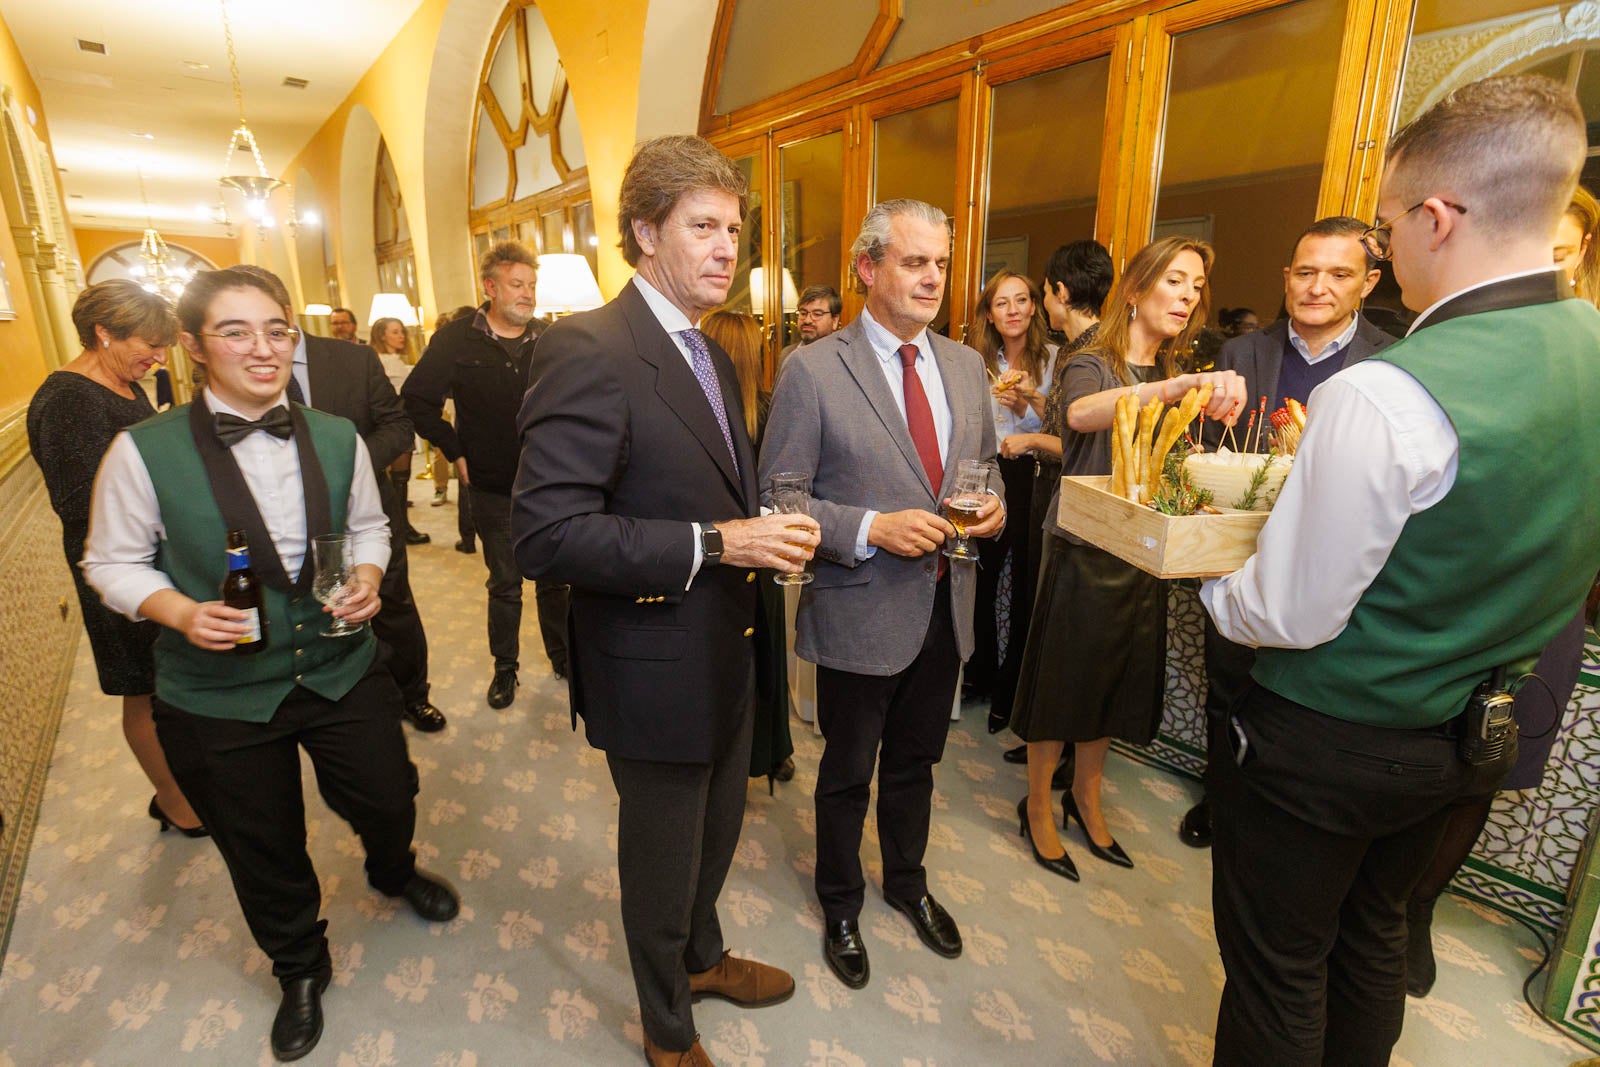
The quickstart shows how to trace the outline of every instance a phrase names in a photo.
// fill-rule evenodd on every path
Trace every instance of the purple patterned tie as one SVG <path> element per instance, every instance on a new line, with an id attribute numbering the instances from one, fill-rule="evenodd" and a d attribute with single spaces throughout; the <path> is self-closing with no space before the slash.
<path id="1" fill-rule="evenodd" d="M 730 453 L 736 475 L 739 469 L 723 397 L 716 373 L 713 367 L 705 337 L 698 329 L 691 328 L 677 333 L 692 354 L 692 367 L 694 375 L 710 404 Z"/>

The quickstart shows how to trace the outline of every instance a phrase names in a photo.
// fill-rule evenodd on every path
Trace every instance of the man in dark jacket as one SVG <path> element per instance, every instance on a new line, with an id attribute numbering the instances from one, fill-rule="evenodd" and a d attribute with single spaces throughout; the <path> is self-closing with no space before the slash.
<path id="1" fill-rule="evenodd" d="M 402 389 L 402 399 L 417 431 L 455 465 L 483 546 L 483 557 L 488 570 L 488 637 L 495 670 L 486 696 L 490 706 L 502 710 L 514 700 L 519 662 L 522 579 L 512 552 L 510 533 L 511 493 L 518 462 L 517 418 L 535 342 L 548 323 L 535 317 L 536 262 L 532 254 L 515 242 L 502 242 L 487 251 L 480 262 L 480 277 L 488 299 L 475 314 L 450 323 L 436 333 Z M 545 649 L 557 679 L 565 677 L 568 668 L 566 638 L 567 588 L 559 583 L 536 582 L 536 603 Z M 441 417 L 445 398 L 454 398 L 456 426 Z"/>

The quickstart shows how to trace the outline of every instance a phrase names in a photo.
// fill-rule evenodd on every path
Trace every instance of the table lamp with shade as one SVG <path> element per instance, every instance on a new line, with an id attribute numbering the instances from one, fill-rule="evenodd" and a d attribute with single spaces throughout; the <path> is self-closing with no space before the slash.
<path id="1" fill-rule="evenodd" d="M 749 276 L 749 287 L 752 310 L 752 314 L 759 318 L 765 318 L 765 305 L 766 295 L 764 267 L 752 267 Z M 798 312 L 799 294 L 790 270 L 785 267 L 782 272 L 782 307 L 785 314 Z"/>
<path id="2" fill-rule="evenodd" d="M 538 256 L 535 314 L 552 318 L 599 307 L 605 302 L 586 257 L 580 254 L 562 253 L 551 253 Z"/>
<path id="3" fill-rule="evenodd" d="M 376 293 L 372 299 L 367 320 L 368 327 L 381 318 L 395 318 L 408 328 L 420 325 L 420 320 L 417 308 L 411 304 L 408 297 L 399 293 Z"/>

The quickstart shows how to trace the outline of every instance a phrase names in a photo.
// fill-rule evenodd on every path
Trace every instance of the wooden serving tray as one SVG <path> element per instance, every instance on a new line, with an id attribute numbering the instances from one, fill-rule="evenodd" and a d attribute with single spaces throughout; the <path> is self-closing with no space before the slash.
<path id="1" fill-rule="evenodd" d="M 1062 477 L 1058 521 L 1062 529 L 1157 577 L 1165 579 L 1220 576 L 1234 572 L 1253 554 L 1259 534 L 1269 513 L 1226 510 L 1221 514 L 1168 516 L 1108 492 L 1110 477 Z"/>

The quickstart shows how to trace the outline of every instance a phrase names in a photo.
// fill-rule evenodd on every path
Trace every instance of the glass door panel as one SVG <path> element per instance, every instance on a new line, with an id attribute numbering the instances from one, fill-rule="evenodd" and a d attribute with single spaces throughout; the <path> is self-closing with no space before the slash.
<path id="1" fill-rule="evenodd" d="M 873 203 L 904 197 L 926 201 L 944 210 L 947 216 L 955 216 L 959 102 L 953 98 L 876 119 L 874 129 Z M 951 322 L 950 277 L 947 273 L 945 299 L 929 330 L 947 334 Z"/>
<path id="2" fill-rule="evenodd" d="M 987 210 L 980 282 L 984 285 L 998 270 L 1009 269 L 1042 282 L 1044 267 L 1053 251 L 1068 242 L 1095 237 L 1100 165 L 1110 61 L 1105 56 L 995 87 L 993 93 Z"/>
<path id="3" fill-rule="evenodd" d="M 728 300 L 724 306 L 727 310 L 746 313 L 754 313 L 750 287 L 750 274 L 752 269 L 763 265 L 762 253 L 765 206 L 763 202 L 764 168 L 762 154 L 758 151 L 751 154 L 733 157 L 733 161 L 749 184 L 748 211 L 740 234 L 738 258 Z"/>
<path id="4" fill-rule="evenodd" d="M 1303 0 L 1299 3 L 1187 32 L 1173 39 L 1158 187 L 1150 239 L 1182 233 L 1209 241 L 1217 253 L 1211 280 L 1213 323 L 1223 307 L 1253 309 L 1262 326 L 1278 318 L 1283 298 L 1283 271 L 1293 241 L 1315 218 L 1332 111 L 1346 0 Z"/>
<path id="5" fill-rule="evenodd" d="M 827 286 L 842 294 L 845 285 L 843 197 L 844 173 L 844 132 L 836 131 L 780 147 L 779 154 L 781 200 L 780 231 L 783 268 L 783 313 L 779 320 L 779 344 L 786 347 L 799 341 L 796 317 L 799 294 L 814 285 Z"/>

